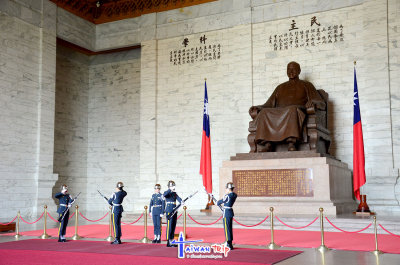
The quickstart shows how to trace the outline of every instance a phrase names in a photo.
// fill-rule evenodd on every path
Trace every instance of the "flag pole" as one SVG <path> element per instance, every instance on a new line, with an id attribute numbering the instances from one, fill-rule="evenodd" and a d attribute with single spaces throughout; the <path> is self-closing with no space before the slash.
<path id="1" fill-rule="evenodd" d="M 206 152 L 206 150 L 203 150 L 204 138 L 204 121 L 205 115 L 203 112 L 203 132 L 201 157 L 200 174 L 202 175 L 203 179 L 203 185 L 204 183 L 204 178 L 207 178 L 207 172 L 206 174 L 207 169 L 202 168 L 202 163 L 203 163 L 207 164 L 207 166 L 211 167 L 211 164 L 208 165 L 204 160 L 205 159 L 203 156 L 203 152 Z M 215 204 L 214 203 L 211 196 L 207 191 L 208 195 L 208 201 L 205 207 L 205 209 L 201 209 L 200 212 L 211 212 L 211 206 Z M 206 84 L 207 78 L 204 78 L 205 84 L 205 96 L 204 100 L 206 100 L 206 94 L 207 96 L 206 90 L 207 92 Z M 209 129 L 209 118 L 206 120 L 208 120 L 207 125 Z M 208 135 L 208 143 L 210 146 L 210 140 Z M 210 159 L 210 164 L 211 162 L 211 152 L 209 153 Z M 207 190 L 207 185 L 206 184 L 204 188 Z M 207 97 L 207 106 L 208 104 L 208 95 Z M 204 105 L 204 109 L 206 109 L 206 105 Z M 207 108 L 207 116 L 208 114 L 208 106 Z M 211 175 L 212 173 L 212 169 L 210 173 Z M 210 176 L 211 178 L 211 182 L 212 180 L 212 176 Z M 212 183 L 211 185 L 211 190 L 212 188 Z"/>
<path id="2" fill-rule="evenodd" d="M 360 199 L 363 193 L 363 188 L 361 185 L 360 190 Z M 355 59 L 354 61 L 354 68 L 356 68 L 356 63 L 357 63 Z M 360 208 L 360 206 L 357 207 Z M 358 212 L 358 209 L 357 210 Z"/>
<path id="3" fill-rule="evenodd" d="M 363 190 L 363 186 L 365 183 L 365 159 L 364 154 L 363 137 L 362 132 L 361 117 L 358 113 L 359 117 L 359 126 L 360 124 L 359 133 L 361 134 L 362 152 L 362 175 L 364 175 L 364 183 L 360 186 L 359 187 L 359 198 L 360 202 L 355 213 L 357 215 L 373 215 L 374 213 L 369 210 L 369 207 L 366 201 L 366 195 L 365 195 Z M 357 86 L 356 75 L 356 60 L 354 60 L 354 76 L 355 82 L 354 82 L 356 93 L 357 91 L 357 102 L 358 100 L 357 106 L 358 112 L 359 114 L 360 113 L 359 104 L 359 94 Z M 354 167 L 360 165 L 354 165 L 354 159 L 355 153 L 354 155 L 355 150 L 354 145 L 354 133 L 355 127 L 354 129 L 355 124 L 353 124 L 353 182 L 354 180 L 354 171 L 355 173 Z M 358 174 L 360 174 L 359 169 L 357 169 Z M 358 199 L 357 197 L 356 195 L 356 199 Z M 358 156 L 360 155 L 359 153 Z"/>

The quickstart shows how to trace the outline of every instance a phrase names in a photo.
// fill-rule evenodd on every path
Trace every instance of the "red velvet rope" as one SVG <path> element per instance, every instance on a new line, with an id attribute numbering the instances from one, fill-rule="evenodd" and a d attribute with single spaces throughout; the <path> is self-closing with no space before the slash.
<path id="1" fill-rule="evenodd" d="M 189 213 L 188 216 L 188 217 L 197 224 L 205 226 L 212 225 L 216 223 L 223 218 L 222 217 L 222 216 L 215 221 L 211 223 L 207 224 L 202 223 L 198 222 L 191 217 Z"/>
<path id="2" fill-rule="evenodd" d="M 68 220 L 69 220 L 75 215 L 75 211 L 69 218 Z"/>
<path id="3" fill-rule="evenodd" d="M 357 231 L 346 231 L 341 229 L 336 226 L 326 217 L 324 218 L 335 228 L 340 231 L 347 233 L 358 233 L 363 231 L 369 228 L 372 224 L 371 222 L 369 225 L 362 229 Z"/>
<path id="4" fill-rule="evenodd" d="M 142 215 L 136 220 L 131 223 L 127 223 L 121 222 L 122 224 L 127 225 L 131 225 L 137 222 L 142 218 L 144 214 L 142 212 Z"/>
<path id="5" fill-rule="evenodd" d="M 8 223 L 0 223 L 0 225 L 8 225 L 11 224 L 14 220 L 15 222 L 15 219 L 19 216 L 17 215 L 13 220 Z"/>
<path id="6" fill-rule="evenodd" d="M 56 220 L 49 214 L 51 213 L 47 213 L 50 218 L 51 219 L 55 222 L 58 222 L 58 220 Z"/>
<path id="7" fill-rule="evenodd" d="M 262 221 L 254 225 L 245 225 L 240 223 L 235 219 L 233 218 L 234 221 L 238 224 L 245 227 L 253 227 L 257 226 L 261 224 L 269 218 L 269 216 L 266 216 Z"/>
<path id="8" fill-rule="evenodd" d="M 41 216 L 35 221 L 30 223 L 30 222 L 25 221 L 22 217 L 23 216 L 20 217 L 22 221 L 28 224 L 33 224 L 37 222 L 43 217 L 44 213 L 44 211 Z"/>
<path id="9" fill-rule="evenodd" d="M 182 215 L 184 214 L 182 214 L 178 216 L 177 221 Z"/>
<path id="10" fill-rule="evenodd" d="M 80 216 L 86 220 L 90 222 L 96 222 L 100 221 L 106 217 L 109 213 L 108 211 L 104 216 L 99 219 L 95 220 L 91 220 L 87 218 L 79 211 Z"/>
<path id="11" fill-rule="evenodd" d="M 304 226 L 300 227 L 294 227 L 289 225 L 285 223 L 276 216 L 275 217 L 279 222 L 288 227 L 294 229 L 302 229 L 307 227 L 313 224 L 318 218 L 317 216 L 313 221 L 312 221 L 308 224 Z"/>
<path id="12" fill-rule="evenodd" d="M 47 213 L 50 218 L 51 219 L 55 222 L 59 222 L 59 221 L 53 218 L 50 214 L 51 213 Z M 75 211 L 69 218 L 68 220 L 69 220 L 75 215 Z"/>
<path id="13" fill-rule="evenodd" d="M 379 225 L 383 230 L 391 235 L 398 237 L 400 237 L 399 235 L 394 234 L 386 229 L 380 224 Z"/>

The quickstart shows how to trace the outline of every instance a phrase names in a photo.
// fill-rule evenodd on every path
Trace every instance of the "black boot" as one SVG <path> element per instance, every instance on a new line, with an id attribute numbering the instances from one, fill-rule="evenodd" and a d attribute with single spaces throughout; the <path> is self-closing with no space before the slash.
<path id="1" fill-rule="evenodd" d="M 112 242 L 110 243 L 113 244 L 121 244 L 121 241 L 120 241 L 116 239 Z"/>
<path id="2" fill-rule="evenodd" d="M 227 244 L 231 251 L 232 250 L 234 249 L 232 242 L 233 241 L 228 241 Z"/>

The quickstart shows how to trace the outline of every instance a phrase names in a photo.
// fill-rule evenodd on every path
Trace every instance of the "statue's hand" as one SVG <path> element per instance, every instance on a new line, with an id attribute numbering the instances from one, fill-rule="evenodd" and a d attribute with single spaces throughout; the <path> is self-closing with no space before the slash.
<path id="1" fill-rule="evenodd" d="M 315 104 L 311 101 L 308 101 L 305 106 L 306 107 L 306 111 L 308 115 L 310 115 L 315 114 L 316 108 Z"/>
<path id="2" fill-rule="evenodd" d="M 259 108 L 256 106 L 252 106 L 251 108 L 250 106 L 249 112 L 250 116 L 251 116 L 253 112 L 258 112 Z"/>
<path id="3" fill-rule="evenodd" d="M 314 109 L 315 107 L 314 103 L 312 101 L 308 101 L 305 106 L 307 109 Z"/>
<path id="4" fill-rule="evenodd" d="M 249 114 L 253 120 L 254 119 L 255 119 L 258 114 L 259 110 L 260 110 L 258 106 L 252 106 L 249 110 Z"/>

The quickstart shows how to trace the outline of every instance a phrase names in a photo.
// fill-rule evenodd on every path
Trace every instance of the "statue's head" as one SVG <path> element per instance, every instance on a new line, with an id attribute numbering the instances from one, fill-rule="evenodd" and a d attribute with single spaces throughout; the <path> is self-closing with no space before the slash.
<path id="1" fill-rule="evenodd" d="M 289 78 L 289 79 L 294 80 L 294 79 L 298 79 L 299 75 L 300 75 L 301 71 L 300 65 L 296 62 L 292 61 L 293 62 L 288 63 L 287 68 L 287 74 Z"/>

